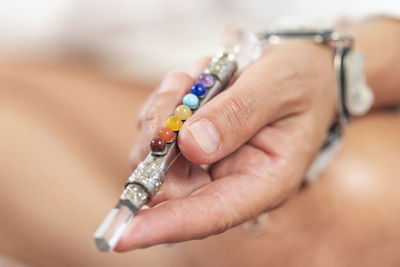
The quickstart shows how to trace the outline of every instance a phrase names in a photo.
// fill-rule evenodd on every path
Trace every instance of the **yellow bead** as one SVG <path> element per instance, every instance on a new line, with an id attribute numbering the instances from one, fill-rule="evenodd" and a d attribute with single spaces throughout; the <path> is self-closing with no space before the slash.
<path id="1" fill-rule="evenodd" d="M 177 116 L 169 116 L 165 124 L 165 126 L 173 130 L 174 131 L 179 131 L 182 125 L 182 120 Z"/>
<path id="2" fill-rule="evenodd" d="M 179 119 L 184 120 L 188 119 L 192 114 L 192 112 L 190 108 L 188 106 L 184 105 L 179 105 L 175 110 L 175 117 L 176 115 Z"/>

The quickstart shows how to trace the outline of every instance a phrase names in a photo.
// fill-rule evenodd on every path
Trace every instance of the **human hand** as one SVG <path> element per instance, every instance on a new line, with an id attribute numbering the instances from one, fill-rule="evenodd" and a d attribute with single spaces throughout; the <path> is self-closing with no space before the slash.
<path id="1" fill-rule="evenodd" d="M 178 137 L 178 145 L 184 157 L 180 157 L 168 172 L 164 184 L 151 201 L 152 208 L 140 211 L 128 227 L 114 250 L 121 251 L 152 246 L 162 243 L 172 243 L 201 238 L 222 232 L 251 218 L 280 205 L 299 187 L 309 166 L 318 152 L 326 135 L 327 130 L 333 121 L 335 112 L 335 87 L 331 51 L 325 47 L 305 41 L 291 41 L 270 48 L 264 56 L 246 69 L 230 87 L 211 100 L 194 114 L 183 124 Z M 143 160 L 148 150 L 148 144 L 158 129 L 172 112 L 195 80 L 187 74 L 179 72 L 168 75 L 159 90 L 155 92 L 139 115 L 140 134 L 132 153 L 132 159 L 134 166 Z M 208 169 L 195 164 L 209 164 Z M 201 69 L 205 67 L 204 62 L 199 65 Z"/>

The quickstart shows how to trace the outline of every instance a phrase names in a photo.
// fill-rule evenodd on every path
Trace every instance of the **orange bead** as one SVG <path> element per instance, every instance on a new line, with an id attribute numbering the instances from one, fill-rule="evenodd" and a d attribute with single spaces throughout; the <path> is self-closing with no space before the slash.
<path id="1" fill-rule="evenodd" d="M 163 127 L 158 131 L 158 134 L 156 135 L 166 141 L 164 142 L 170 143 L 174 141 L 175 139 L 175 134 L 173 130 L 169 128 L 165 127 Z"/>
<path id="2" fill-rule="evenodd" d="M 174 116 L 169 116 L 165 124 L 165 126 L 173 130 L 174 131 L 179 131 L 182 125 L 182 120 L 178 118 L 180 117 Z"/>

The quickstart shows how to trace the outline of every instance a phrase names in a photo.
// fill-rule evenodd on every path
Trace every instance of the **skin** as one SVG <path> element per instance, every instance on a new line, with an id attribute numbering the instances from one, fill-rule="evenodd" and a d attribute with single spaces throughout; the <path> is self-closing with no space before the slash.
<path id="1" fill-rule="evenodd" d="M 246 221 L 263 212 L 271 210 L 279 206 L 298 189 L 309 166 L 321 146 L 327 130 L 333 121 L 335 112 L 335 84 L 332 66 L 332 54 L 328 48 L 305 41 L 290 41 L 269 49 L 262 57 L 243 72 L 230 88 L 217 96 L 185 122 L 179 133 L 178 144 L 184 156 L 173 167 L 167 176 L 165 185 L 151 203 L 152 208 L 139 213 L 117 245 L 116 251 L 123 251 L 152 246 L 162 243 L 173 243 L 202 238 L 219 233 Z M 400 28 L 397 21 L 377 19 L 347 29 L 354 34 L 358 49 L 367 56 L 367 78 L 376 95 L 375 107 L 384 107 L 399 103 L 399 91 L 395 91 L 399 83 L 399 65 L 396 60 L 400 54 L 399 49 L 391 46 Z M 132 153 L 133 167 L 144 158 L 146 147 L 153 134 L 171 112 L 194 81 L 190 75 L 180 72 L 168 75 L 158 91 L 152 97 L 139 116 L 140 134 Z M 200 121 L 206 121 L 217 132 L 213 139 L 219 139 L 217 149 L 211 152 L 200 147 L 191 126 Z M 380 40 L 369 35 L 372 30 L 382 35 Z M 209 168 L 205 169 L 191 163 L 210 164 Z M 385 47 L 383 55 L 378 53 L 377 45 Z M 389 76 L 390 80 L 381 80 Z"/>
<path id="2" fill-rule="evenodd" d="M 105 215 L 114 205 L 130 172 L 127 155 L 132 141 L 141 138 L 132 119 L 148 96 L 152 84 L 142 84 L 117 78 L 88 65 L 76 64 L 58 59 L 40 60 L 18 53 L 18 55 L 0 55 L 0 119 L 1 123 L 0 154 L 0 265 L 15 266 L 230 266 L 398 266 L 400 245 L 398 177 L 400 152 L 400 122 L 398 114 L 387 111 L 386 106 L 398 103 L 399 60 L 390 66 L 379 64 L 395 74 L 380 72 L 386 79 L 381 81 L 390 95 L 380 106 L 386 109 L 358 119 L 346 129 L 343 146 L 340 152 L 316 183 L 302 188 L 281 206 L 268 213 L 269 221 L 259 223 L 264 232 L 261 236 L 254 236 L 239 226 L 201 241 L 192 241 L 170 246 L 162 245 L 122 254 L 98 252 L 92 244 L 92 235 Z M 362 25 L 369 25 L 362 32 L 366 39 L 369 34 L 379 35 L 380 45 L 392 45 L 391 51 L 371 49 L 375 57 L 392 52 L 391 58 L 399 59 L 395 39 L 399 36 L 396 21 L 376 20 Z M 161 200 L 186 196 L 185 189 L 202 185 L 202 179 L 197 180 L 198 184 L 186 179 L 173 179 L 169 177 L 159 196 Z M 381 92 L 378 74 L 373 77 L 368 73 L 368 83 L 374 83 L 375 96 Z M 380 70 L 367 57 L 367 70 Z M 361 24 L 349 30 L 360 36 Z M 370 46 L 356 42 L 358 48 Z M 373 25 L 374 33 L 366 30 Z M 171 114 L 173 107 L 164 114 Z"/>

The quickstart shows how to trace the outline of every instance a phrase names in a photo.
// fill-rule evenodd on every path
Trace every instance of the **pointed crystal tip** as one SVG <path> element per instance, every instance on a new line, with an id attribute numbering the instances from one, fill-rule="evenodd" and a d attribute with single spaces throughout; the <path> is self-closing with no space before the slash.
<path id="1" fill-rule="evenodd" d="M 134 214 L 130 208 L 124 205 L 118 205 L 112 209 L 105 219 L 94 234 L 94 243 L 97 248 L 101 251 L 109 251 L 113 249 L 118 242 L 122 234 L 127 226 L 133 218 Z"/>
<path id="2" fill-rule="evenodd" d="M 111 249 L 111 248 L 106 240 L 102 238 L 96 238 L 95 236 L 94 241 L 95 245 L 99 251 L 106 252 L 106 251 L 110 251 Z"/>

